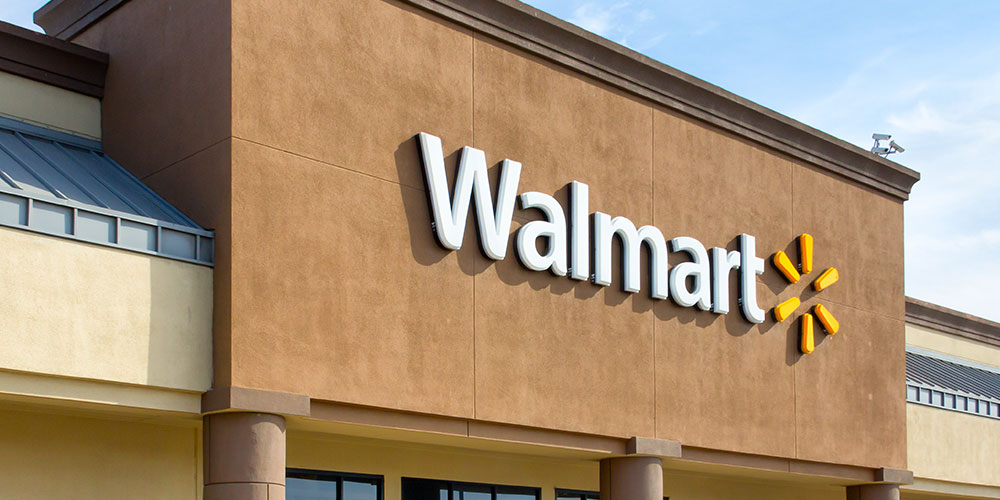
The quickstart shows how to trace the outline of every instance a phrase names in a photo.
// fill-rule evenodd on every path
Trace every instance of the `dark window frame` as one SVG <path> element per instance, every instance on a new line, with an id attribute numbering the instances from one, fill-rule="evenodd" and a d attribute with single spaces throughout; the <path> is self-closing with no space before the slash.
<path id="1" fill-rule="evenodd" d="M 599 499 L 599 492 L 594 491 L 580 490 L 561 488 L 555 488 L 555 498 L 566 497 L 576 497 L 581 500 Z M 664 500 L 669 500 L 670 496 L 663 496 Z"/>
<path id="2" fill-rule="evenodd" d="M 341 500 L 344 498 L 343 491 L 343 484 L 344 480 L 362 482 L 370 482 L 376 485 L 377 493 L 377 500 L 384 500 L 384 485 L 385 481 L 383 475 L 338 472 L 332 471 L 295 468 L 286 468 L 286 478 L 304 479 L 308 480 L 334 482 L 336 483 L 336 495 L 337 500 Z"/>
<path id="3" fill-rule="evenodd" d="M 497 484 L 445 480 L 428 478 L 410 477 L 401 477 L 401 499 L 404 491 L 406 481 L 425 481 L 432 482 L 447 486 L 449 500 L 455 500 L 455 486 L 465 486 L 477 488 L 488 488 L 490 492 L 491 500 L 497 500 L 498 490 L 506 490 L 498 492 L 501 494 L 523 494 L 534 495 L 536 500 L 541 500 L 542 497 L 541 492 L 542 488 L 538 487 Z"/>
<path id="4" fill-rule="evenodd" d="M 555 498 L 566 497 L 574 497 L 580 500 L 599 500 L 599 492 L 582 490 L 559 488 L 555 488 Z"/>

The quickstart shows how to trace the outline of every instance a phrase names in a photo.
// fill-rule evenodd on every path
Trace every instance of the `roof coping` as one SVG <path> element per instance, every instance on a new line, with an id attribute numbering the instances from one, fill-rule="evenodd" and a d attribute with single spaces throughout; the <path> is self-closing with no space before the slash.
<path id="1" fill-rule="evenodd" d="M 0 22 L 0 70 L 94 97 L 103 97 L 105 77 L 109 59 L 107 54 L 4 22 Z"/>
<path id="2" fill-rule="evenodd" d="M 640 97 L 665 108 L 694 118 L 875 190 L 899 201 L 907 200 L 911 189 L 920 177 L 919 173 L 748 100 L 515 0 L 399 0 L 405 3 Z M 49 33 L 63 39 L 71 38 L 128 0 L 52 0 L 35 13 L 35 21 Z"/>
<path id="3" fill-rule="evenodd" d="M 34 12 L 33 21 L 43 28 L 47 34 L 64 40 L 68 40 L 127 1 L 128 0 L 51 0 Z"/>
<path id="4" fill-rule="evenodd" d="M 907 322 L 996 346 L 1000 346 L 1000 324 L 986 319 L 906 296 L 905 310 Z"/>

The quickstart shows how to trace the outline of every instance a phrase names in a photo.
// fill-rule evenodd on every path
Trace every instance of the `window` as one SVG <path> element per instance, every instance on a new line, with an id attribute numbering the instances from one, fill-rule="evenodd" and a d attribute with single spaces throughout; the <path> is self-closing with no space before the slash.
<path id="1" fill-rule="evenodd" d="M 402 478 L 402 500 L 540 500 L 540 488 L 494 485 L 410 478 Z"/>
<path id="2" fill-rule="evenodd" d="M 300 469 L 286 469 L 286 500 L 383 500 L 383 476 L 341 473 Z"/>

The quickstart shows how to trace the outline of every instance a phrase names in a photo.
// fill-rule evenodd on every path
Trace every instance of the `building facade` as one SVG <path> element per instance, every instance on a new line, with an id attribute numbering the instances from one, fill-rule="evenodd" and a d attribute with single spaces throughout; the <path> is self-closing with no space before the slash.
<path id="1" fill-rule="evenodd" d="M 47 36 L 4 25 L 0 37 L 0 236 L 4 241 L 0 382 L 1 484 L 17 498 L 487 499 L 1000 498 L 1000 325 L 903 297 L 903 204 L 919 174 L 514 1 L 390 0 L 265 2 L 249 0 L 54 0 L 35 13 Z"/>

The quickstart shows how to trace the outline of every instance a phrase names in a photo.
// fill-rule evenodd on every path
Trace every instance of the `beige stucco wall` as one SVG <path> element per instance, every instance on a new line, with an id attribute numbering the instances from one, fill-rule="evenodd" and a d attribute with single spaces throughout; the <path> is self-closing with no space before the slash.
<path id="1" fill-rule="evenodd" d="M 907 487 L 906 498 L 925 498 L 929 500 L 954 497 L 948 495 L 961 494 L 978 498 L 1000 498 L 1000 450 L 997 439 L 1000 434 L 1000 420 L 909 403 L 907 407 L 907 463 L 917 479 L 915 484 Z M 1000 348 L 917 325 L 906 324 L 906 342 L 908 346 L 918 347 L 968 361 L 1000 367 Z"/>
<path id="2" fill-rule="evenodd" d="M 34 124 L 99 140 L 101 136 L 101 103 L 99 99 L 0 71 L 0 115 Z"/>
<path id="3" fill-rule="evenodd" d="M 595 491 L 599 490 L 599 462 L 594 460 L 580 460 L 536 457 L 386 441 L 375 441 L 293 431 L 288 434 L 288 467 L 371 474 L 384 476 L 385 500 L 400 500 L 400 478 L 410 477 L 536 487 L 541 488 L 542 500 L 554 500 L 554 488 L 560 488 Z M 666 470 L 664 474 L 664 494 L 672 500 L 755 499 L 789 500 L 793 499 L 844 500 L 844 487 L 830 485 L 767 481 L 727 477 L 719 475 Z"/>
<path id="4" fill-rule="evenodd" d="M 907 323 L 906 328 L 906 345 L 918 347 L 979 363 L 1000 367 L 1000 349 L 983 343 L 959 337 L 920 326 Z"/>
<path id="5" fill-rule="evenodd" d="M 907 433 L 908 465 L 916 477 L 987 485 L 1000 486 L 1000 449 L 997 438 L 1000 434 L 1000 420 L 993 419 L 914 404 L 907 404 Z"/>
<path id="6" fill-rule="evenodd" d="M 110 420 L 69 415 L 0 410 L 0 497 L 20 500 L 51 499 L 168 499 L 173 500 L 201 498 L 200 431 L 196 424 L 168 425 Z"/>
<path id="7" fill-rule="evenodd" d="M 12 229 L 0 228 L 0 248 L 4 248 L 0 264 L 0 337 L 0 369 L 146 385 L 200 392 L 207 390 L 211 384 L 212 268 Z"/>

